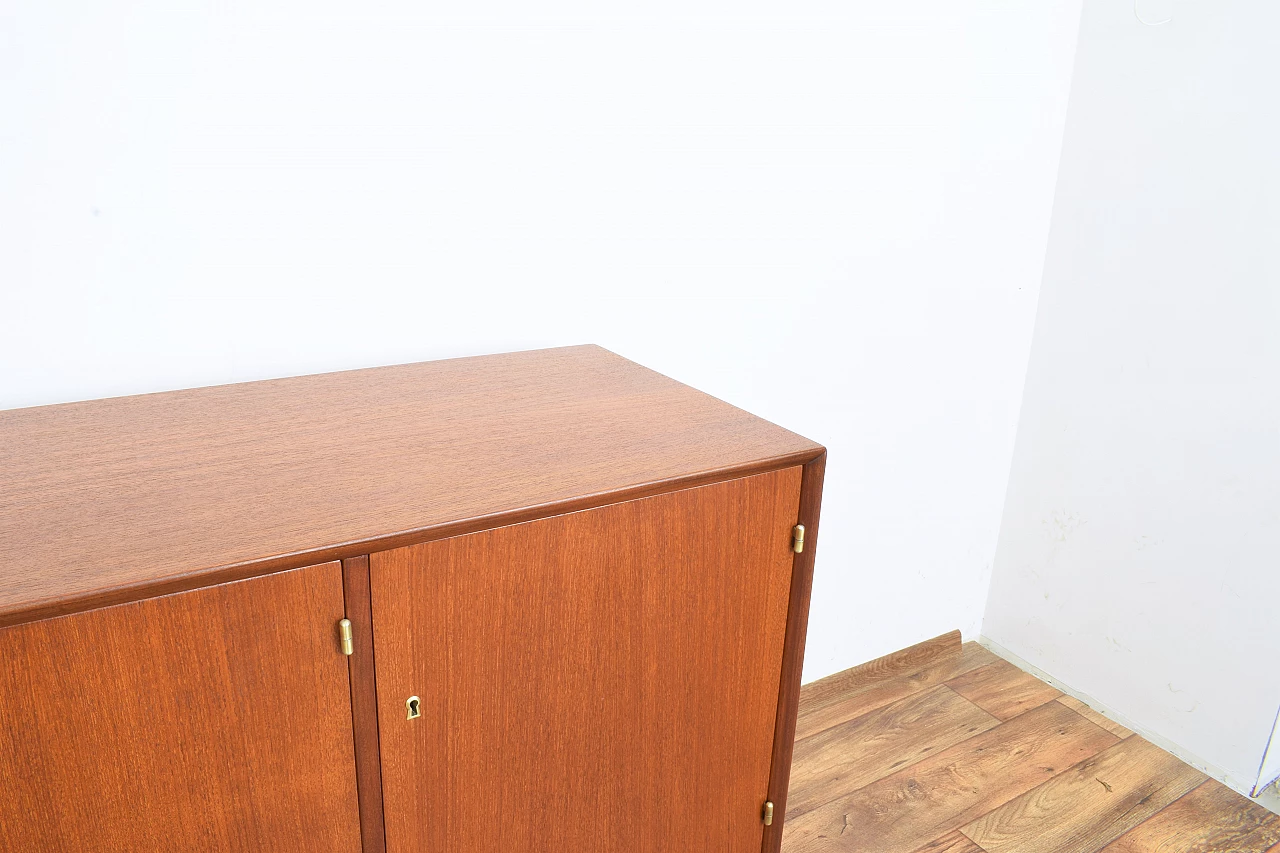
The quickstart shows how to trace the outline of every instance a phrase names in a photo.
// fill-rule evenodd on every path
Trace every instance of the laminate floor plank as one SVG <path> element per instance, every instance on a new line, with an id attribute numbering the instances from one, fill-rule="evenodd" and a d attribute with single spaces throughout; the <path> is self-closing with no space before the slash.
<path id="1" fill-rule="evenodd" d="M 1094 853 L 1205 782 L 1205 775 L 1141 738 L 1131 737 L 1116 744 L 963 827 L 960 831 L 989 853 Z"/>
<path id="2" fill-rule="evenodd" d="M 970 822 L 1117 742 L 1115 737 L 1064 706 L 1049 702 L 998 726 L 788 822 L 784 838 L 787 853 L 809 853 L 813 851 L 855 851 L 859 853 L 900 853 L 912 850 Z"/>
<path id="3" fill-rule="evenodd" d="M 1001 720 L 1008 720 L 1026 711 L 1044 704 L 1061 696 L 1061 692 L 1032 675 L 1021 670 L 1004 660 L 999 659 L 994 662 L 963 674 L 945 683 L 958 693 Z"/>
<path id="4" fill-rule="evenodd" d="M 952 631 L 902 650 L 801 686 L 800 705 L 809 710 L 815 710 L 867 685 L 916 672 L 929 665 L 960 656 L 962 649 L 960 631 Z"/>
<path id="5" fill-rule="evenodd" d="M 1080 714 L 1092 722 L 1109 731 L 1122 739 L 1129 737 L 1133 732 L 1088 706 L 1083 702 L 1071 696 L 1063 694 L 1056 700 Z"/>
<path id="6" fill-rule="evenodd" d="M 1026 674 L 974 643 L 964 643 L 958 654 L 948 651 L 943 636 L 831 678 L 803 693 L 782 853 L 1209 853 L 1280 853 L 1280 818 L 1185 764 L 1081 702 Z M 948 745 L 981 719 L 986 727 Z"/>
<path id="7" fill-rule="evenodd" d="M 829 728 L 880 708 L 906 697 L 935 687 L 955 677 L 1000 660 L 997 656 L 975 643 L 966 643 L 958 655 L 947 657 L 909 674 L 865 684 L 840 696 L 833 697 L 817 707 L 802 705 L 798 717 L 795 737 L 797 741 Z"/>
<path id="8" fill-rule="evenodd" d="M 917 849 L 914 853 L 985 853 L 987 852 L 957 830 L 937 839 Z"/>
<path id="9" fill-rule="evenodd" d="M 849 792 L 1000 724 L 998 720 L 945 686 L 940 686 L 913 695 L 798 741 L 795 746 L 787 815 L 791 820 Z"/>
<path id="10" fill-rule="evenodd" d="M 1280 841 L 1280 818 L 1214 780 L 1209 780 L 1104 848 L 1103 853 L 1261 853 L 1272 850 Z"/>

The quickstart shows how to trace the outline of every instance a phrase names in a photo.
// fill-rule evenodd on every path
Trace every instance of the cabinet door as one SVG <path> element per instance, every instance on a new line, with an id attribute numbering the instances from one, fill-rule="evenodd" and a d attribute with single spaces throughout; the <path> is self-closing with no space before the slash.
<path id="1" fill-rule="evenodd" d="M 277 853 L 360 850 L 347 667 L 335 629 L 344 612 L 340 565 L 332 563 L 0 630 L 0 792 L 0 850 L 81 853 L 85 851 L 271 851 Z"/>
<path id="2" fill-rule="evenodd" d="M 760 850 L 792 566 L 790 535 L 797 516 L 801 469 L 790 469 L 371 555 L 371 581 L 388 853 L 574 851 L 642 853 L 755 853 Z M 418 696 L 421 716 L 410 720 L 406 701 Z"/>

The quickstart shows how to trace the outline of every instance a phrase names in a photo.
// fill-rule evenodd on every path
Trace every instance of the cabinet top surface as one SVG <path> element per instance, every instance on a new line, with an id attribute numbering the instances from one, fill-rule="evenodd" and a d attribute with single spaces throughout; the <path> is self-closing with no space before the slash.
<path id="1" fill-rule="evenodd" d="M 431 538 L 805 461 L 822 453 L 820 445 L 593 345 L 412 364 L 0 412 L 0 538 L 8 554 L 0 566 L 0 626 Z"/>

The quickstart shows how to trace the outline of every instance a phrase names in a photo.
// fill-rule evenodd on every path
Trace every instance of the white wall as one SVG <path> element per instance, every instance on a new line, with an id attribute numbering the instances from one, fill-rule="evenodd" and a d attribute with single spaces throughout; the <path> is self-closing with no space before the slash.
<path id="1" fill-rule="evenodd" d="M 910 3 L 697 0 L 601 6 L 564 0 L 509 4 L 267 2 L 187 4 L 24 2 L 0 20 L 0 408 L 591 340 L 828 444 L 831 454 L 806 674 L 810 680 L 955 627 L 976 634 L 999 521 L 1048 226 L 1080 1 L 926 0 Z"/>
<path id="2" fill-rule="evenodd" d="M 1274 106 L 1280 61 L 1274 50 L 1280 7 L 1262 0 L 1174 3 L 1172 23 L 1154 28 L 1138 23 L 1128 2 L 1086 0 L 1083 14 L 1049 246 L 1021 419 L 983 634 L 1112 710 L 1246 792 L 1253 784 L 1280 700 L 1280 635 L 1275 618 L 1280 591 L 1280 277 L 1276 238 L 1280 231 L 1280 174 L 1275 165 L 1280 118 Z"/>

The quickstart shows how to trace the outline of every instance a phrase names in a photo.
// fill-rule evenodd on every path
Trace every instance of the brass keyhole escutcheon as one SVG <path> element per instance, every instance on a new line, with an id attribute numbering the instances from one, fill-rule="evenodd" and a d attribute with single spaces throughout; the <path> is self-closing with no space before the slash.
<path id="1" fill-rule="evenodd" d="M 407 719 L 412 720 L 421 717 L 420 702 L 419 696 L 412 696 L 406 701 Z"/>

